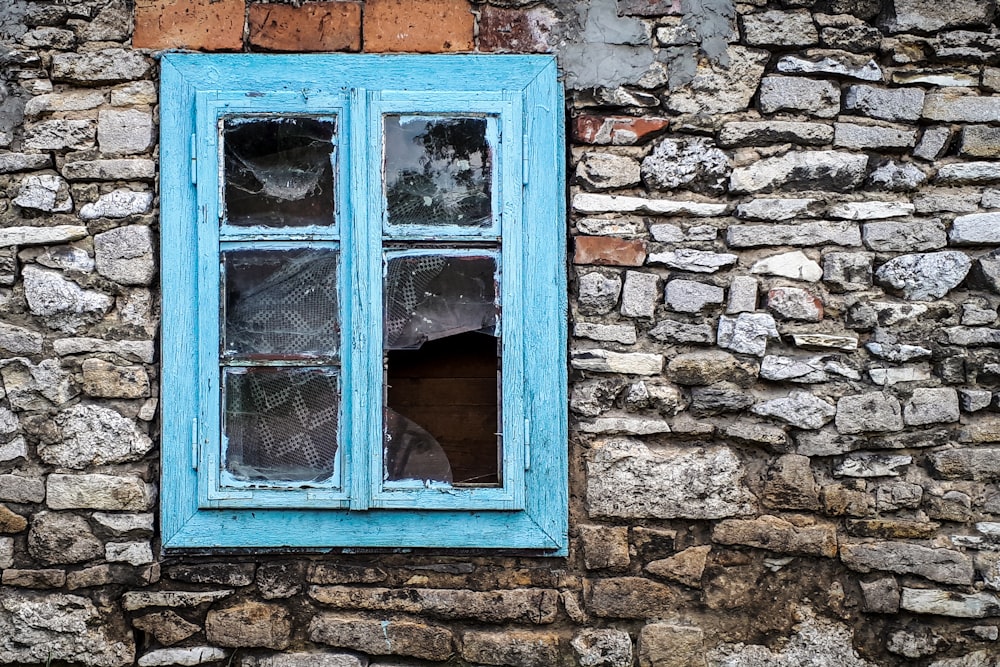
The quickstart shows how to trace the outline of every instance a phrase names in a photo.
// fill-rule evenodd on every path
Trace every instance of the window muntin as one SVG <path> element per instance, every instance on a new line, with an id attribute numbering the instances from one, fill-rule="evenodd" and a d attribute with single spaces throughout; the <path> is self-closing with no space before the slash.
<path id="1" fill-rule="evenodd" d="M 314 56 L 304 57 L 166 54 L 163 61 L 163 190 L 164 264 L 178 265 L 178 282 L 164 289 L 164 338 L 177 348 L 164 363 L 164 542 L 166 549 L 212 546 L 413 546 L 533 548 L 560 554 L 565 544 L 565 404 L 564 295 L 562 291 L 560 96 L 551 59 L 531 57 Z M 480 447 L 486 473 L 455 465 L 456 455 L 443 447 L 453 479 L 432 464 L 416 471 L 385 452 L 385 432 L 392 415 L 391 358 L 415 349 L 387 349 L 383 318 L 386 270 L 390 259 L 408 253 L 454 256 L 474 264 L 488 258 L 494 285 L 469 302 L 482 310 L 475 328 L 431 341 L 432 330 L 414 333 L 455 353 L 454 341 L 466 336 L 485 369 L 476 382 L 493 405 L 483 412 L 490 443 Z M 315 338 L 301 348 L 272 342 L 255 351 L 255 340 L 274 337 L 267 316 L 225 332 L 226 316 L 243 297 L 227 294 L 224 260 L 255 254 L 297 250 L 325 251 L 334 254 L 338 344 Z M 249 437 L 230 442 L 227 424 L 246 421 L 247 377 L 264 382 L 269 373 L 326 394 L 325 407 L 340 399 L 336 419 L 327 419 L 318 441 L 284 457 L 276 467 L 264 455 L 272 449 Z M 398 224 L 389 219 L 384 178 L 388 124 L 438 130 L 447 139 L 456 125 L 477 137 L 467 157 L 452 145 L 415 162 L 466 188 L 453 199 L 431 192 L 432 215 Z M 242 172 L 239 194 L 259 197 L 272 211 L 238 218 L 226 196 L 226 143 L 245 125 L 273 129 L 273 118 L 284 119 L 308 139 L 303 146 L 281 139 L 252 155 L 249 147 L 230 159 L 229 173 Z M 268 198 L 301 201 L 326 188 L 334 197 L 325 214 L 311 217 L 274 209 Z M 284 184 L 262 169 L 258 159 L 289 150 L 301 169 Z M 228 284 L 245 294 L 245 283 L 268 282 L 269 268 L 234 268 Z M 314 158 L 316 126 L 330 130 L 329 151 Z M 304 455 L 326 446 L 326 465 L 316 465 Z M 453 213 L 468 199 L 477 215 Z M 182 447 L 178 434 L 191 433 L 191 447 Z M 540 311 L 529 318 L 523 308 L 535 303 Z M 180 165 L 192 164 L 191 185 Z"/>

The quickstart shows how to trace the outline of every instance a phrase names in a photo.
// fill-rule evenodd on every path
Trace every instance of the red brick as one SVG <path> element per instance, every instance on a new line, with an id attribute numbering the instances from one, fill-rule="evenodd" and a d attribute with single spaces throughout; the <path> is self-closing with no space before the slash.
<path id="1" fill-rule="evenodd" d="M 354 2 L 310 2 L 298 6 L 256 3 L 249 7 L 249 41 L 252 46 L 274 51 L 358 51 L 361 47 L 361 6 Z"/>
<path id="2" fill-rule="evenodd" d="M 573 124 L 575 140 L 582 143 L 601 145 L 630 145 L 642 143 L 654 137 L 667 129 L 669 122 L 667 118 L 650 117 L 612 116 L 594 115 L 580 115 L 575 118 Z"/>
<path id="3" fill-rule="evenodd" d="M 483 5 L 480 10 L 479 29 L 479 50 L 484 51 L 501 51 L 525 53 L 542 53 L 550 51 L 549 36 L 557 19 L 554 13 L 546 8 L 520 9 L 496 7 L 492 5 Z"/>
<path id="4" fill-rule="evenodd" d="M 575 249 L 574 264 L 588 264 L 622 266 L 640 266 L 644 263 L 646 256 L 646 249 L 645 242 L 641 240 L 627 240 L 613 237 L 601 236 L 580 236 L 575 238 Z"/>
<path id="5" fill-rule="evenodd" d="M 135 27 L 132 42 L 133 47 L 154 49 L 183 48 L 210 51 L 242 51 L 245 8 L 245 0 L 136 0 Z"/>
<path id="6" fill-rule="evenodd" d="M 474 19 L 468 0 L 421 0 L 417 2 L 410 0 L 368 0 L 365 6 L 363 23 L 364 47 L 367 52 L 412 52 L 431 53 L 457 51 L 469 51 L 473 49 Z"/>

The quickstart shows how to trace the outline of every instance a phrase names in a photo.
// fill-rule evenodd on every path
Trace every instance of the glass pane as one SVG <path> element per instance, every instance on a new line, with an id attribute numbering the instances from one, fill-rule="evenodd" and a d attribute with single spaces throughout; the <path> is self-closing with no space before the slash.
<path id="1" fill-rule="evenodd" d="M 392 225 L 420 224 L 489 227 L 491 223 L 492 156 L 487 137 L 487 118 L 469 118 L 387 115 L 384 119 L 385 152 L 384 166 L 388 223 Z"/>
<path id="2" fill-rule="evenodd" d="M 224 118 L 222 133 L 224 152 L 223 174 L 226 221 L 229 225 L 242 226 L 297 227 L 309 225 L 331 225 L 334 221 L 334 181 L 332 163 L 336 128 L 334 120 L 303 117 L 248 117 Z"/>
<path id="3" fill-rule="evenodd" d="M 387 263 L 385 285 L 386 411 L 384 421 L 384 477 L 385 481 L 412 480 L 447 482 L 455 485 L 498 486 L 501 448 L 499 434 L 500 414 L 497 267 L 495 256 L 425 254 L 390 257 Z"/>
<path id="4" fill-rule="evenodd" d="M 338 356 L 339 336 L 337 285 L 337 254 L 334 250 L 306 249 L 288 250 L 235 250 L 223 252 L 223 274 L 224 306 L 223 348 L 225 356 L 252 359 L 330 358 Z"/>
<path id="5" fill-rule="evenodd" d="M 427 341 L 473 331 L 495 335 L 497 316 L 496 258 L 489 256 L 453 256 L 428 254 L 391 257 L 387 263 L 385 282 L 385 318 L 384 329 L 386 349 L 418 348 Z"/>
<path id="6" fill-rule="evenodd" d="M 224 431 L 227 441 L 224 469 L 238 480 L 254 481 L 321 482 L 331 478 L 335 470 L 335 457 L 338 447 L 339 399 L 338 378 L 332 369 L 308 368 L 224 368 Z"/>

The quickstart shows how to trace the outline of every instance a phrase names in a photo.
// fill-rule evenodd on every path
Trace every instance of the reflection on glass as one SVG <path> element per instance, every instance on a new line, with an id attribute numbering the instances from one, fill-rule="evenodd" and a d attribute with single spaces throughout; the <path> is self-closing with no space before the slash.
<path id="1" fill-rule="evenodd" d="M 337 253 L 331 250 L 295 249 L 291 250 L 236 250 L 223 252 L 224 314 L 223 347 L 225 356 L 259 359 L 338 357 L 339 335 L 337 300 Z"/>
<path id="2" fill-rule="evenodd" d="M 331 369 L 309 368 L 226 368 L 224 372 L 224 431 L 227 442 L 224 466 L 238 480 L 269 482 L 276 481 L 319 482 L 329 479 L 334 473 L 338 438 L 339 400 L 337 374 Z"/>
<path id="3" fill-rule="evenodd" d="M 438 441 L 425 429 L 387 406 L 384 412 L 385 479 L 392 481 L 406 479 L 414 479 L 452 483 L 452 472 L 447 455 Z"/>
<path id="4" fill-rule="evenodd" d="M 388 115 L 384 118 L 385 153 L 384 160 L 385 188 L 388 223 L 394 225 L 418 224 L 487 227 L 491 224 L 491 150 L 487 140 L 487 120 L 483 118 L 439 117 Z"/>
<path id="5" fill-rule="evenodd" d="M 417 348 L 425 342 L 466 332 L 477 331 L 495 335 L 497 310 L 496 262 L 491 256 L 453 256 L 428 254 L 391 257 L 387 263 L 385 282 L 385 349 Z"/>
<path id="6" fill-rule="evenodd" d="M 310 225 L 331 225 L 334 220 L 334 180 L 331 159 L 334 149 L 335 122 L 331 118 L 286 117 L 227 117 L 223 122 L 222 139 L 224 149 L 223 174 L 226 221 L 228 225 L 245 226 L 296 227 Z"/>

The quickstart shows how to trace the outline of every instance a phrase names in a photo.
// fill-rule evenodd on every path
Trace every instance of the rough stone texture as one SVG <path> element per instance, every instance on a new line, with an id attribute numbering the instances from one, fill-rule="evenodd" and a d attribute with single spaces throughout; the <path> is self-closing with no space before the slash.
<path id="1" fill-rule="evenodd" d="M 900 602 L 901 609 L 919 614 L 930 614 L 961 618 L 983 618 L 987 616 L 994 616 L 1000 613 L 1000 598 L 990 593 L 963 594 L 951 591 L 928 589 L 918 589 L 903 587 Z"/>
<path id="2" fill-rule="evenodd" d="M 61 432 L 61 441 L 38 449 L 40 457 L 48 464 L 77 469 L 83 469 L 89 466 L 138 460 L 153 447 L 149 437 L 138 430 L 134 421 L 128 419 L 111 409 L 94 405 L 76 405 L 55 415 L 54 422 Z"/>
<path id="3" fill-rule="evenodd" d="M 714 273 L 725 267 L 737 263 L 737 255 L 726 253 L 717 253 L 692 249 L 679 249 L 662 253 L 651 253 L 647 259 L 649 264 L 662 264 L 675 269 L 697 273 Z"/>
<path id="4" fill-rule="evenodd" d="M 129 190 L 117 190 L 100 197 L 96 202 L 85 204 L 80 210 L 79 215 L 82 220 L 95 220 L 99 218 L 113 218 L 117 219 L 147 212 L 150 208 L 153 200 L 153 192 L 137 192 Z"/>
<path id="5" fill-rule="evenodd" d="M 658 277 L 654 274 L 635 271 L 626 271 L 622 295 L 620 312 L 623 316 L 653 318 L 659 295 L 658 284 Z"/>
<path id="6" fill-rule="evenodd" d="M 125 667 L 133 664 L 135 657 L 135 644 L 119 613 L 97 607 L 86 597 L 65 594 L 27 595 L 20 591 L 7 589 L 0 592 L 0 661 L 13 664 L 40 664 L 50 660 L 63 660 L 81 663 L 90 667 Z"/>
<path id="7" fill-rule="evenodd" d="M 964 554 L 944 549 L 930 548 L 914 544 L 899 542 L 876 542 L 874 543 L 855 543 L 841 544 L 841 559 L 848 567 L 863 572 L 874 570 L 889 571 L 901 574 L 915 574 L 940 583 L 962 584 L 970 585 L 973 577 L 973 565 L 971 559 Z"/>
<path id="8" fill-rule="evenodd" d="M 673 190 L 679 188 L 688 189 L 693 191 L 717 194 L 724 192 L 730 169 L 727 156 L 710 141 L 701 138 L 686 140 L 665 139 L 658 143 L 653 150 L 642 162 L 642 180 L 653 190 Z"/>
<path id="9" fill-rule="evenodd" d="M 46 493 L 46 503 L 50 509 L 74 509 L 78 508 L 117 511 L 142 511 L 150 509 L 155 496 L 154 488 L 137 477 L 108 475 L 104 474 L 60 474 L 54 473 L 47 476 Z"/>
<path id="10" fill-rule="evenodd" d="M 641 577 L 621 577 L 619 578 L 597 579 L 592 582 L 590 599 L 588 609 L 598 616 L 608 618 L 625 618 L 634 619 L 660 616 L 674 605 L 677 599 L 676 593 L 669 587 Z"/>
<path id="11" fill-rule="evenodd" d="M 840 398 L 837 404 L 836 425 L 839 432 L 843 434 L 849 434 L 870 432 L 900 431 L 904 428 L 901 408 L 897 399 L 880 392 L 872 392 L 864 394 L 847 396 Z"/>
<path id="12" fill-rule="evenodd" d="M 103 545 L 92 532 L 86 520 L 79 516 L 68 514 L 43 512 L 34 516 L 31 529 L 28 536 L 28 549 L 32 557 L 44 564 L 58 564 L 77 563 L 100 557 L 104 552 Z"/>
<path id="13" fill-rule="evenodd" d="M 82 325 L 99 319 L 113 304 L 112 298 L 105 294 L 90 290 L 84 290 L 74 283 L 66 279 L 58 272 L 27 265 L 23 272 L 28 307 L 33 314 L 42 318 L 49 327 L 68 332 L 72 332 Z"/>
<path id="14" fill-rule="evenodd" d="M 760 89 L 760 110 L 764 113 L 773 113 L 781 111 L 799 111 L 823 118 L 831 118 L 836 116 L 840 109 L 840 89 L 834 82 L 793 77 L 770 76 L 763 79 Z"/>
<path id="15" fill-rule="evenodd" d="M 876 280 L 887 287 L 900 291 L 903 297 L 908 300 L 926 300 L 943 297 L 963 281 L 971 268 L 972 263 L 969 257 L 963 253 L 955 251 L 944 251 L 934 253 L 905 255 L 892 259 L 881 266 L 875 273 Z"/>
<path id="16" fill-rule="evenodd" d="M 757 46 L 808 46 L 818 43 L 819 36 L 810 13 L 805 10 L 795 10 L 791 11 L 769 11 L 745 15 L 742 20 L 746 43 Z"/>
<path id="17" fill-rule="evenodd" d="M 731 46 L 725 51 L 729 61 L 729 68 L 699 64 L 694 77 L 688 85 L 672 92 L 665 101 L 665 107 L 670 111 L 677 113 L 692 113 L 715 114 L 730 113 L 744 109 L 753 95 L 764 71 L 768 56 L 766 51 L 746 48 L 738 46 Z"/>
<path id="18" fill-rule="evenodd" d="M 723 315 L 719 319 L 717 341 L 719 346 L 739 353 L 764 356 L 768 339 L 778 338 L 778 332 L 773 318 L 770 314 L 756 313 L 740 313 L 735 318 Z"/>
<path id="19" fill-rule="evenodd" d="M 677 312 L 696 313 L 711 305 L 724 303 L 724 290 L 709 284 L 688 280 L 672 280 L 666 284 L 664 301 L 669 308 Z"/>
<path id="20" fill-rule="evenodd" d="M 990 244 L 995 245 L 1000 243 L 1000 213 L 982 213 L 956 217 L 949 233 L 949 242 L 953 245 L 977 245 Z"/>
<path id="21" fill-rule="evenodd" d="M 206 638 L 212 643 L 227 647 L 266 647 L 276 649 L 285 649 L 288 645 L 291 632 L 291 621 L 287 611 L 284 607 L 277 605 L 250 601 L 234 606 L 209 611 L 205 623 Z"/>
<path id="22" fill-rule="evenodd" d="M 116 83 L 142 78 L 149 70 L 151 64 L 143 55 L 137 52 L 123 49 L 111 48 L 100 51 L 84 53 L 58 53 L 52 57 L 52 78 L 56 80 L 93 85 Z"/>
<path id="23" fill-rule="evenodd" d="M 468 631 L 463 634 L 461 654 L 463 658 L 470 661 L 493 665 L 509 665 L 513 667 L 546 667 L 557 662 L 559 640 L 557 635 L 548 633 L 532 633 L 514 630 L 505 632 L 477 631 Z"/>
<path id="24" fill-rule="evenodd" d="M 580 667 L 631 667 L 633 663 L 633 655 L 632 642 L 628 633 L 622 630 L 604 629 L 589 629 L 579 632 L 570 643 Z"/>
<path id="25" fill-rule="evenodd" d="M 807 256 L 801 251 L 793 251 L 764 258 L 755 262 L 751 268 L 751 273 L 756 274 L 772 275 L 810 282 L 816 282 L 823 278 L 823 271 L 818 264 Z"/>
<path id="26" fill-rule="evenodd" d="M 838 409 L 829 403 L 806 392 L 796 391 L 791 393 L 786 397 L 774 399 L 754 405 L 753 412 L 760 415 L 774 417 L 799 428 L 813 430 L 818 429 L 833 419 Z"/>
<path id="27" fill-rule="evenodd" d="M 892 0 L 895 17 L 889 24 L 889 29 L 894 32 L 934 32 L 948 28 L 970 25 L 986 25 L 994 17 L 995 5 L 991 2 L 977 2 L 969 0 L 960 0 L 951 4 L 946 8 L 927 0 Z"/>
<path id="28" fill-rule="evenodd" d="M 746 515 L 753 511 L 753 497 L 741 486 L 745 471 L 732 450 L 724 447 L 712 447 L 692 450 L 673 447 L 650 448 L 635 440 L 615 439 L 599 443 L 587 464 L 587 510 L 593 518 L 627 517 L 707 519 Z"/>
<path id="29" fill-rule="evenodd" d="M 805 51 L 802 55 L 785 55 L 777 62 L 777 71 L 792 74 L 821 74 L 841 76 L 866 81 L 879 81 L 883 78 L 881 69 L 875 61 L 866 55 L 857 55 L 835 50 L 827 50 L 814 49 Z"/>
<path id="30" fill-rule="evenodd" d="M 506 591 L 486 592 L 440 589 L 408 589 L 394 590 L 382 588 L 357 588 L 346 586 L 313 586 L 308 595 L 320 604 L 337 609 L 388 612 L 424 613 L 434 617 L 447 619 L 470 618 L 492 623 L 514 622 L 543 624 L 555 621 L 557 593 L 553 590 L 535 589 L 521 589 Z"/>
<path id="31" fill-rule="evenodd" d="M 795 246 L 818 246 L 823 245 L 860 246 L 862 242 L 858 223 L 846 221 L 815 221 L 792 225 L 738 225 L 730 226 L 727 231 L 727 242 L 731 248 L 747 248 L 776 245 Z"/>
<path id="32" fill-rule="evenodd" d="M 733 170 L 730 180 L 730 190 L 736 193 L 769 192 L 775 190 L 791 190 L 820 189 L 836 191 L 848 191 L 859 185 L 864 177 L 868 160 L 867 156 L 834 151 L 802 151 L 788 153 L 783 156 L 763 159 L 747 167 L 740 167 Z"/>
<path id="33" fill-rule="evenodd" d="M 580 529 L 580 538 L 582 543 L 584 555 L 584 564 L 587 569 L 603 569 L 607 568 L 618 569 L 627 568 L 630 561 L 628 549 L 628 532 L 626 527 L 610 527 L 582 525 Z M 554 606 L 552 607 L 553 617 L 549 620 L 554 620 Z"/>
<path id="34" fill-rule="evenodd" d="M 576 175 L 579 180 L 591 189 L 598 190 L 627 187 L 638 184 L 640 180 L 640 163 L 633 158 L 607 153 L 586 153 L 577 165 Z"/>
<path id="35" fill-rule="evenodd" d="M 712 540 L 720 544 L 747 546 L 779 553 L 819 556 L 829 558 L 836 557 L 837 551 L 836 528 L 830 523 L 797 525 L 775 516 L 764 515 L 756 519 L 749 520 L 727 519 L 718 523 L 712 532 Z"/>
<path id="36" fill-rule="evenodd" d="M 869 249 L 879 252 L 898 252 L 934 250 L 947 246 L 947 239 L 943 225 L 939 219 L 916 222 L 899 222 L 891 221 L 866 223 L 863 227 L 863 241 Z"/>
<path id="37" fill-rule="evenodd" d="M 674 625 L 669 623 L 659 622 L 645 625 L 640 632 L 638 642 L 638 655 L 640 667 L 702 667 L 706 665 L 703 646 L 704 634 L 700 627 Z"/>
<path id="38" fill-rule="evenodd" d="M 916 388 L 913 393 L 911 400 L 904 406 L 904 420 L 907 425 L 923 425 L 937 423 L 957 422 L 960 416 L 958 396 L 956 390 L 952 388 Z"/>
<path id="39" fill-rule="evenodd" d="M 98 273 L 118 283 L 126 285 L 148 285 L 155 273 L 155 262 L 151 230 L 145 226 L 136 225 L 117 228 L 94 236 L 95 260 Z"/>
<path id="40" fill-rule="evenodd" d="M 838 122 L 834 124 L 834 146 L 844 148 L 859 150 L 876 148 L 888 151 L 911 148 L 916 144 L 916 129 L 892 127 L 872 126 Z"/>
<path id="41" fill-rule="evenodd" d="M 451 633 L 444 628 L 407 621 L 379 621 L 328 614 L 316 614 L 308 624 L 308 636 L 313 642 L 359 651 L 373 655 L 395 655 L 410 656 L 427 660 L 444 660 L 453 654 L 453 639 Z"/>
<path id="42" fill-rule="evenodd" d="M 22 208 L 31 209 L 46 212 L 67 212 L 73 210 L 73 202 L 68 189 L 68 184 L 59 176 L 47 174 L 40 175 L 28 175 L 21 182 L 17 196 L 11 201 Z"/>
<path id="43" fill-rule="evenodd" d="M 651 562 L 644 569 L 655 576 L 678 582 L 693 588 L 701 588 L 703 575 L 711 548 L 710 544 L 688 548 L 671 557 Z"/>
<path id="44" fill-rule="evenodd" d="M 844 99 L 844 109 L 856 111 L 865 116 L 892 121 L 915 121 L 919 119 L 924 105 L 924 90 L 919 88 L 908 88 L 892 89 L 882 88 L 866 85 L 853 85 L 848 87 Z"/>

